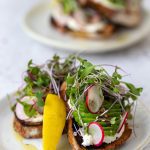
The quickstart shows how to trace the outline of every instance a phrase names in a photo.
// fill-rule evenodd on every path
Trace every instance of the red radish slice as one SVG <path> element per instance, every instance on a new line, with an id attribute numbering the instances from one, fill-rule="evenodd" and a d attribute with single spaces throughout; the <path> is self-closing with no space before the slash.
<path id="1" fill-rule="evenodd" d="M 98 112 L 104 100 L 103 96 L 102 95 L 101 97 L 102 93 L 99 87 L 100 86 L 95 85 L 91 86 L 88 90 L 86 98 L 86 105 L 89 111 L 94 114 Z"/>
<path id="2" fill-rule="evenodd" d="M 102 127 L 99 123 L 95 122 L 91 122 L 88 127 L 88 131 L 89 133 L 92 137 L 94 146 L 98 147 L 103 143 L 104 139 L 104 131 Z"/>
<path id="3" fill-rule="evenodd" d="M 87 87 L 84 92 L 84 95 L 87 96 L 88 92 L 88 90 L 94 85 L 91 85 Z"/>
<path id="4" fill-rule="evenodd" d="M 122 117 L 122 118 L 121 122 L 117 131 L 119 133 L 123 127 L 126 122 L 128 116 L 128 112 L 125 112 Z"/>

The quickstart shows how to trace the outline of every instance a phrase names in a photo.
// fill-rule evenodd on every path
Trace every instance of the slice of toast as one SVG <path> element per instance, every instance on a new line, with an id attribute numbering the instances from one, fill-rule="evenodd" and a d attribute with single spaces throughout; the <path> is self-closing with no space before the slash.
<path id="1" fill-rule="evenodd" d="M 13 124 L 14 130 L 18 133 L 24 138 L 29 139 L 33 139 L 42 138 L 42 127 L 43 127 L 42 123 L 40 124 L 35 125 L 34 123 L 33 126 L 30 122 L 30 124 L 27 124 L 21 121 L 15 116 L 14 117 Z M 67 121 L 63 131 L 63 134 L 66 134 L 67 132 Z"/>
<path id="2" fill-rule="evenodd" d="M 13 126 L 14 128 L 17 133 L 18 133 L 23 137 L 28 139 L 37 138 L 42 138 L 42 125 L 28 125 L 24 124 L 17 119 L 16 116 L 14 117 Z"/>
<path id="3" fill-rule="evenodd" d="M 95 147 L 97 148 L 93 147 L 92 149 L 99 150 L 111 150 L 109 149 L 113 150 L 119 147 L 125 143 L 130 137 L 132 133 L 132 128 L 131 130 L 128 126 L 128 124 L 125 125 L 125 130 L 121 137 L 115 141 L 109 144 L 103 144 L 99 147 Z M 72 148 L 72 150 L 86 150 L 87 148 L 82 146 L 81 143 L 78 143 L 76 138 L 73 133 L 74 133 L 73 128 L 73 120 L 71 119 L 69 119 L 68 124 L 68 135 L 69 143 L 71 144 Z"/>

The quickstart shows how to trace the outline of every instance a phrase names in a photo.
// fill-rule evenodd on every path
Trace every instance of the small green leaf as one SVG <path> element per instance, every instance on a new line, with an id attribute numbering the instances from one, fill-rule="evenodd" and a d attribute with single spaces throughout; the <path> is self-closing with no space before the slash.
<path id="1" fill-rule="evenodd" d="M 31 84 L 27 84 L 27 85 L 23 90 L 26 96 L 33 96 L 33 92 L 32 85 Z"/>
<path id="2" fill-rule="evenodd" d="M 115 85 L 119 85 L 120 83 L 121 78 L 122 80 L 122 76 L 117 72 L 118 68 L 116 68 L 115 71 L 112 76 L 112 84 Z"/>
<path id="3" fill-rule="evenodd" d="M 34 75 L 38 75 L 38 74 L 40 71 L 41 70 L 37 67 L 32 67 L 31 69 L 30 67 L 30 72 Z"/>
<path id="4" fill-rule="evenodd" d="M 90 66 L 90 67 L 84 69 L 81 74 L 80 77 L 83 78 L 87 76 L 91 73 L 92 73 L 92 72 L 94 68 L 94 66 Z"/>
<path id="5" fill-rule="evenodd" d="M 66 81 L 67 83 L 67 85 L 69 85 L 73 84 L 74 80 L 74 77 L 69 75 L 68 76 Z"/>
<path id="6" fill-rule="evenodd" d="M 110 122 L 113 126 L 116 122 L 116 117 L 113 117 Z"/>
<path id="7" fill-rule="evenodd" d="M 119 89 L 115 87 L 114 89 L 113 87 L 113 92 L 115 93 L 119 93 Z"/>
<path id="8" fill-rule="evenodd" d="M 17 99 L 17 103 L 18 102 L 23 106 L 25 114 L 29 117 L 31 117 L 29 118 L 33 117 L 37 115 L 37 111 L 34 109 L 33 105 L 28 104 L 24 102 L 21 102 L 21 101 Z"/>
<path id="9" fill-rule="evenodd" d="M 42 86 L 44 82 L 43 81 L 41 77 L 39 77 L 35 82 L 34 80 L 34 84 L 35 84 L 40 87 L 41 86 Z"/>
<path id="10" fill-rule="evenodd" d="M 60 2 L 61 2 L 63 6 L 64 12 L 68 14 L 68 13 L 72 13 L 73 12 L 78 8 L 76 0 L 60 0 Z"/>
<path id="11" fill-rule="evenodd" d="M 136 96 L 140 96 L 140 94 L 143 90 L 143 88 L 136 88 L 133 84 L 125 82 L 124 82 L 127 87 L 129 88 L 130 92 Z"/>
<path id="12" fill-rule="evenodd" d="M 28 63 L 28 67 L 30 67 L 30 66 L 33 62 L 32 63 L 32 58 Z"/>
<path id="13" fill-rule="evenodd" d="M 14 106 L 11 106 L 11 110 L 14 112 L 16 107 L 16 104 L 12 105 Z"/>
<path id="14" fill-rule="evenodd" d="M 39 91 L 40 92 L 38 92 L 35 94 L 38 100 L 37 99 L 37 104 L 39 107 L 43 107 L 44 105 L 43 97 L 43 93 Z"/>
<path id="15" fill-rule="evenodd" d="M 24 102 L 24 110 L 27 116 L 32 117 L 36 116 L 37 113 L 35 109 L 34 109 L 32 105 L 26 104 Z"/>
<path id="16" fill-rule="evenodd" d="M 55 54 L 53 57 L 53 61 L 57 61 L 56 62 L 60 60 L 60 57 L 59 56 Z"/>
<path id="17" fill-rule="evenodd" d="M 27 75 L 24 79 L 24 80 L 26 83 L 30 83 L 31 81 L 31 80 Z"/>

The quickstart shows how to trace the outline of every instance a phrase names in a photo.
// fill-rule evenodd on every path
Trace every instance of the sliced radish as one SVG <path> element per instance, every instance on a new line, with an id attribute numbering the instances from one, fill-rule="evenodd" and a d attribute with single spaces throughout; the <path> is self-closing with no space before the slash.
<path id="1" fill-rule="evenodd" d="M 94 85 L 91 85 L 87 87 L 84 91 L 84 95 L 87 96 L 88 92 L 88 90 Z"/>
<path id="2" fill-rule="evenodd" d="M 37 123 L 42 122 L 43 118 L 43 116 L 42 115 L 37 113 L 38 114 L 34 117 L 31 117 L 31 118 L 25 114 L 24 109 L 24 107 L 18 102 L 16 105 L 15 113 L 17 118 L 20 120 L 24 121 L 28 123 L 29 122 Z M 23 97 L 20 101 L 25 102 L 30 105 L 31 105 L 31 106 L 35 104 L 37 100 L 37 98 L 32 96 L 27 96 Z"/>
<path id="3" fill-rule="evenodd" d="M 121 122 L 117 131 L 119 133 L 123 127 L 126 122 L 128 116 L 128 112 L 125 112 L 122 117 L 122 118 Z"/>
<path id="4" fill-rule="evenodd" d="M 104 100 L 104 98 L 103 98 L 101 89 L 98 87 L 100 86 L 94 85 L 92 86 L 88 89 L 88 90 L 86 98 L 86 105 L 88 109 L 92 114 L 93 112 L 93 114 L 98 112 Z"/>
<path id="5" fill-rule="evenodd" d="M 92 136 L 93 145 L 97 147 L 98 147 L 103 143 L 104 139 L 104 131 L 102 127 L 99 123 L 95 122 L 91 122 L 88 127 L 88 131 L 91 136 Z"/>

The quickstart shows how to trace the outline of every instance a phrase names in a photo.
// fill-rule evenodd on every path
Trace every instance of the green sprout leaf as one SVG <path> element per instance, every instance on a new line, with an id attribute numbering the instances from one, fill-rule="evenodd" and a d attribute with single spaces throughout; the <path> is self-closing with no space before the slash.
<path id="1" fill-rule="evenodd" d="M 116 122 L 116 117 L 115 117 L 111 118 L 110 124 L 111 123 L 113 126 Z"/>
<path id="2" fill-rule="evenodd" d="M 32 85 L 31 84 L 27 84 L 25 88 L 23 90 L 25 95 L 28 96 L 33 96 L 33 92 Z"/>
<path id="3" fill-rule="evenodd" d="M 37 111 L 34 109 L 33 105 L 28 104 L 24 102 L 21 102 L 21 101 L 17 99 L 18 102 L 23 106 L 25 114 L 29 117 L 31 117 L 29 118 L 33 117 L 37 115 Z"/>
<path id="4" fill-rule="evenodd" d="M 139 87 L 141 88 L 136 88 L 133 84 L 125 82 L 123 82 L 128 88 L 129 89 L 128 96 L 130 97 L 134 100 L 136 100 L 139 95 L 140 97 L 140 95 L 143 90 L 143 88 Z"/>
<path id="5" fill-rule="evenodd" d="M 64 11 L 64 12 L 68 14 L 73 12 L 77 10 L 78 6 L 76 0 L 60 0 L 60 1 L 62 4 Z"/>
<path id="6" fill-rule="evenodd" d="M 37 112 L 31 105 L 27 104 L 24 103 L 23 106 L 24 106 L 24 110 L 27 116 L 32 117 L 36 116 Z"/>
<path id="7" fill-rule="evenodd" d="M 29 68 L 31 66 L 33 62 L 32 63 L 32 58 L 30 61 L 29 59 L 28 66 Z"/>
<path id="8" fill-rule="evenodd" d="M 35 94 L 38 100 L 37 99 L 37 104 L 39 107 L 43 107 L 44 105 L 43 97 L 43 93 L 39 91 Z"/>

